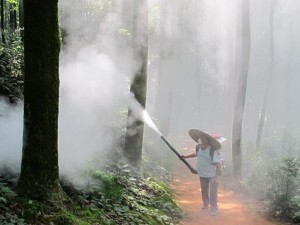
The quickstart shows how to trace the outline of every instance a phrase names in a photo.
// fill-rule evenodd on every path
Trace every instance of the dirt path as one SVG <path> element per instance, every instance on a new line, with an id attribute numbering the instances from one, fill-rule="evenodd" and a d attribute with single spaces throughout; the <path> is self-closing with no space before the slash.
<path id="1" fill-rule="evenodd" d="M 250 205 L 240 200 L 234 196 L 232 192 L 221 190 L 223 189 L 219 188 L 219 199 L 218 197 L 219 214 L 216 216 L 211 216 L 209 209 L 203 210 L 201 208 L 202 203 L 201 199 L 200 186 L 198 177 L 190 173 L 187 168 L 181 165 L 176 176 L 176 181 L 171 185 L 175 193 L 175 197 L 177 201 L 182 208 L 185 214 L 181 224 L 184 225 L 253 225 L 274 225 L 275 223 L 270 222 L 263 218 L 252 209 L 251 209 Z"/>

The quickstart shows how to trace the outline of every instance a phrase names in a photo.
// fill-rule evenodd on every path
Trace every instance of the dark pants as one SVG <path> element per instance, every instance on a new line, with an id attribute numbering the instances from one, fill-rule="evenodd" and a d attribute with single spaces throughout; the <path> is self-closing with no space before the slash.
<path id="1" fill-rule="evenodd" d="M 217 195 L 218 183 L 217 179 L 213 177 L 213 178 L 200 177 L 200 181 L 202 197 L 203 204 L 204 206 L 208 206 L 210 202 L 211 208 L 212 209 L 218 209 L 217 202 Z"/>

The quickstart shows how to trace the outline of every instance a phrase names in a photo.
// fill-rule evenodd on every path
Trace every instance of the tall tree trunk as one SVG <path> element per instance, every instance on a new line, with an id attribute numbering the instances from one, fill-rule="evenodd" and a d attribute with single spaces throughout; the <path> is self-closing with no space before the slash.
<path id="1" fill-rule="evenodd" d="M 291 156 L 292 154 L 291 133 L 291 128 L 293 123 L 291 121 L 291 105 L 293 105 L 292 100 L 291 88 L 292 72 L 292 56 L 295 55 L 293 48 L 294 48 L 295 44 L 293 40 L 290 41 L 290 46 L 289 57 L 287 57 L 287 75 L 285 81 L 286 81 L 285 85 L 286 95 L 287 93 L 284 103 L 285 101 L 285 105 L 283 108 L 283 113 L 284 117 L 283 124 L 283 133 L 281 147 L 281 155 L 284 156 Z"/>
<path id="2" fill-rule="evenodd" d="M 135 96 L 138 102 L 145 108 L 146 103 L 147 81 L 147 73 L 148 51 L 148 0 L 136 0 L 134 6 L 135 7 L 133 20 L 134 24 L 133 39 L 133 46 L 134 62 L 136 59 L 141 60 L 141 64 L 137 66 L 138 68 L 131 86 L 130 90 Z M 144 126 L 143 122 L 142 122 L 134 118 L 131 110 L 129 108 L 128 113 L 128 119 L 124 150 L 125 152 L 125 156 L 129 162 L 132 166 L 137 168 L 139 173 L 141 168 Z"/>
<path id="3" fill-rule="evenodd" d="M 169 43 L 165 41 L 165 33 L 166 29 L 165 24 L 163 21 L 160 23 L 159 40 L 160 44 L 159 55 L 160 56 L 158 72 L 157 79 L 156 100 L 155 98 L 156 112 L 157 118 L 159 119 L 160 125 L 160 129 L 166 138 L 169 135 L 172 107 L 173 96 L 172 91 L 169 87 L 173 87 L 173 79 L 171 79 L 171 73 L 168 72 L 167 69 L 170 59 L 168 61 L 167 51 L 171 50 L 170 49 Z M 165 0 L 161 1 L 161 11 L 160 16 L 163 17 L 166 15 L 166 4 Z M 161 144 L 165 144 L 163 143 L 159 140 Z"/>
<path id="4" fill-rule="evenodd" d="M 32 0 L 24 0 L 24 42 L 25 72 L 24 95 L 24 120 L 23 143 L 23 152 L 21 168 L 21 173 L 18 188 L 19 193 L 32 199 L 47 200 L 54 202 L 60 202 L 63 196 L 59 182 L 58 155 L 58 111 L 59 89 L 59 60 L 60 44 L 58 20 L 58 0 L 44 0 L 42 4 L 38 1 Z"/>
<path id="5" fill-rule="evenodd" d="M 274 26 L 273 22 L 274 16 L 274 10 L 276 2 L 275 0 L 275 2 L 271 2 L 271 6 L 269 18 L 269 30 L 270 28 L 269 37 L 269 55 L 268 70 L 265 88 L 262 106 L 260 111 L 258 128 L 257 132 L 256 143 L 256 150 L 259 151 L 261 150 L 261 142 L 264 124 L 266 119 L 267 104 L 268 100 L 269 92 L 270 87 L 273 74 L 273 64 L 274 58 L 273 54 L 274 50 L 274 40 L 273 34 Z"/>
<path id="6" fill-rule="evenodd" d="M 1 35 L 2 43 L 4 44 L 6 43 L 5 38 L 4 32 L 5 28 L 5 0 L 0 0 L 1 14 L 1 19 L 0 23 L 1 29 Z"/>
<path id="7" fill-rule="evenodd" d="M 11 30 L 14 31 L 17 27 L 17 19 L 16 4 L 14 3 L 9 3 L 9 25 Z"/>
<path id="8" fill-rule="evenodd" d="M 292 63 L 289 63 L 289 67 L 286 80 L 286 84 L 287 98 L 285 101 L 285 105 L 283 113 L 284 113 L 283 129 L 283 133 L 281 146 L 281 155 L 284 156 L 291 156 L 293 153 L 292 145 L 291 140 L 291 130 L 293 122 L 292 124 L 291 120 L 291 105 L 293 105 L 293 103 L 291 103 L 291 97 L 292 99 L 291 92 L 291 68 L 290 70 L 291 65 L 290 64 Z M 290 57 L 292 55 L 291 53 Z"/>
<path id="9" fill-rule="evenodd" d="M 242 145 L 241 147 L 242 139 L 242 126 L 246 95 L 248 72 L 249 63 L 250 55 L 250 48 L 251 44 L 250 39 L 250 9 L 249 0 L 241 0 L 237 2 L 239 7 L 238 8 L 237 31 L 236 49 L 235 72 L 238 76 L 238 84 L 237 97 L 235 106 L 233 126 L 232 141 L 232 150 L 233 172 L 234 176 L 239 180 L 242 176 Z"/>
<path id="10" fill-rule="evenodd" d="M 20 34 L 23 41 L 24 31 L 24 11 L 23 0 L 19 0 L 19 28 L 21 29 Z"/>

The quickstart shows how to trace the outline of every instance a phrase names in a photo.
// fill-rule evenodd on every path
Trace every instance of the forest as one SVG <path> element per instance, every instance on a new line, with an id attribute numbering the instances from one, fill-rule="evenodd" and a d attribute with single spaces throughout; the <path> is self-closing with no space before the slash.
<path id="1" fill-rule="evenodd" d="M 275 225 L 300 224 L 300 105 L 297 99 L 300 94 L 300 30 L 297 25 L 300 15 L 300 2 L 296 0 L 233 0 L 215 1 L 193 0 L 42 0 L 0 0 L 0 225 L 140 225 L 144 224 L 163 225 L 220 225 Z M 217 182 L 218 196 L 218 214 L 214 215 L 206 210 L 201 210 L 204 189 L 199 170 L 199 146 L 205 145 L 205 140 L 193 137 L 191 131 L 196 129 L 208 134 L 208 147 L 216 140 L 222 148 L 215 152 L 223 171 L 210 178 L 210 192 L 213 188 L 212 181 Z M 218 170 L 213 157 L 211 163 Z M 214 206 L 210 196 L 211 211 Z"/>

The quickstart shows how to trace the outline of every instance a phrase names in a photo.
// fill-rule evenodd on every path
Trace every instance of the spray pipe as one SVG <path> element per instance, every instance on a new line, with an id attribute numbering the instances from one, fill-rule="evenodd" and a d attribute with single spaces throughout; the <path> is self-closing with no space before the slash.
<path id="1" fill-rule="evenodd" d="M 132 110 L 132 111 L 137 118 L 138 119 L 142 121 L 152 129 L 157 134 L 161 137 L 161 138 L 168 146 L 178 157 L 190 170 L 193 174 L 197 174 L 197 171 L 182 157 L 168 141 L 164 138 L 162 134 L 157 127 L 146 110 L 141 106 L 139 102 L 135 99 L 134 94 L 131 93 L 131 95 L 129 95 L 129 99 L 131 100 L 129 106 Z"/>
<path id="2" fill-rule="evenodd" d="M 161 138 L 168 146 L 178 157 L 189 169 L 193 174 L 197 174 L 197 170 L 196 170 L 181 156 L 169 142 L 162 136 L 161 137 Z"/>

